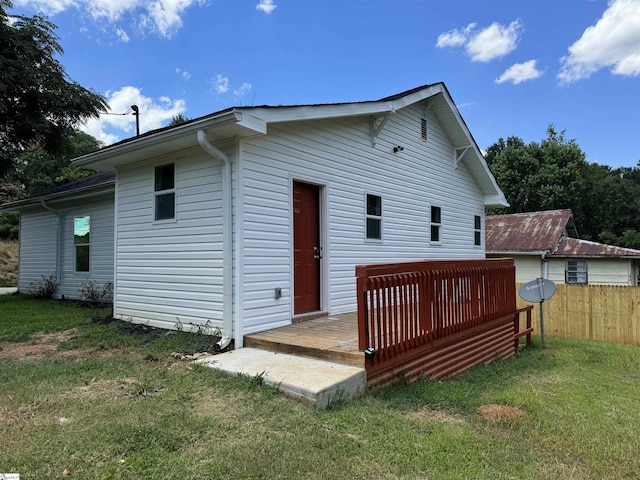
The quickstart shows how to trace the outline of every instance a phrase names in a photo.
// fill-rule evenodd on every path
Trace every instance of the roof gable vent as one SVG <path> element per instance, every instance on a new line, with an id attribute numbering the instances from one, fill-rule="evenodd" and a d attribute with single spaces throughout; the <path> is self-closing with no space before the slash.
<path id="1" fill-rule="evenodd" d="M 427 119 L 425 118 L 421 118 L 421 137 L 423 141 L 427 141 Z"/>

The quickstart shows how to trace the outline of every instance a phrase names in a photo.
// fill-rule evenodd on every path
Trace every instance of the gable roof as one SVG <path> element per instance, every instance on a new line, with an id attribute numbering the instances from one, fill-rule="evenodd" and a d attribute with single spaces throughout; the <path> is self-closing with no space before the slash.
<path id="1" fill-rule="evenodd" d="M 603 244 L 586 240 L 564 237 L 560 242 L 557 249 L 552 255 L 556 257 L 640 257 L 640 250 L 631 249 L 622 247 Z"/>
<path id="2" fill-rule="evenodd" d="M 115 169 L 120 166 L 147 158 L 164 155 L 198 145 L 196 135 L 199 130 L 203 130 L 211 142 L 240 137 L 247 137 L 266 134 L 268 125 L 278 123 L 352 117 L 370 117 L 382 121 L 388 116 L 403 108 L 421 102 L 437 117 L 454 148 L 451 161 L 456 164 L 463 162 L 484 194 L 484 202 L 486 207 L 503 207 L 509 205 L 490 171 L 476 143 L 461 116 L 444 83 L 436 83 L 419 87 L 374 101 L 284 106 L 267 106 L 233 107 L 173 126 L 161 128 L 108 146 L 98 151 L 75 159 L 74 163 L 96 169 Z M 374 144 L 375 134 L 372 127 L 371 137 Z"/>
<path id="3" fill-rule="evenodd" d="M 563 236 L 570 232 L 575 233 L 572 212 L 568 209 L 488 216 L 485 220 L 485 245 L 487 253 L 524 252 L 549 252 L 554 251 Z"/>
<path id="4" fill-rule="evenodd" d="M 514 254 L 532 254 L 559 257 L 640 257 L 640 250 L 629 249 L 570 237 L 570 235 L 577 235 L 571 209 L 556 210 L 487 216 L 485 220 L 485 247 L 487 253 Z"/>
<path id="5" fill-rule="evenodd" d="M 98 173 L 85 178 L 67 183 L 45 192 L 2 205 L 0 210 L 8 212 L 18 212 L 24 208 L 32 205 L 39 204 L 43 201 L 50 201 L 64 198 L 69 199 L 76 198 L 92 194 L 114 190 L 115 178 L 115 173 L 107 171 Z"/>

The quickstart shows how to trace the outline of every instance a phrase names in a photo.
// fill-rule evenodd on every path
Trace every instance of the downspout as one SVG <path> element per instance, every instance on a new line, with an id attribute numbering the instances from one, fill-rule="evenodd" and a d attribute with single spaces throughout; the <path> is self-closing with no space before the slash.
<path id="1" fill-rule="evenodd" d="M 61 276 L 61 256 L 60 251 L 62 243 L 62 215 L 60 211 L 54 209 L 46 204 L 46 202 L 43 198 L 41 201 L 41 205 L 44 209 L 49 211 L 55 214 L 57 219 L 56 230 L 56 282 L 58 286 L 60 284 Z"/>
<path id="2" fill-rule="evenodd" d="M 232 171 L 231 162 L 227 155 L 209 143 L 206 134 L 204 130 L 197 130 L 197 136 L 198 142 L 201 148 L 214 159 L 222 161 L 223 165 L 222 178 L 223 211 L 222 215 L 223 233 L 222 239 L 223 273 L 223 325 L 221 338 L 215 347 L 218 352 L 228 347 L 233 338 L 232 325 L 233 320 L 232 315 L 232 290 L 233 286 L 232 281 L 232 231 L 233 227 L 232 212 Z"/>
<path id="3" fill-rule="evenodd" d="M 547 252 L 544 252 L 542 255 L 543 267 L 543 277 L 544 279 L 548 279 L 548 265 Z"/>

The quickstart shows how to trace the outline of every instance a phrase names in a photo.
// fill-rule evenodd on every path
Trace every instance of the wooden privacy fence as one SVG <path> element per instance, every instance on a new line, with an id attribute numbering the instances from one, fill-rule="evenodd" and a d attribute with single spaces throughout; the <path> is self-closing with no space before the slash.
<path id="1" fill-rule="evenodd" d="M 530 308 L 516 309 L 515 268 L 512 259 L 430 261 L 392 264 L 357 266 L 359 349 L 364 350 L 368 385 L 382 385 L 394 382 L 401 376 L 410 380 L 416 379 L 421 375 L 438 378 L 454 374 L 478 364 L 490 362 L 497 356 L 508 357 L 515 353 L 520 335 L 530 340 L 531 324 Z M 521 312 L 527 313 L 528 324 L 521 330 L 519 318 Z"/>
<path id="2" fill-rule="evenodd" d="M 640 287 L 624 286 L 558 284 L 556 294 L 544 303 L 545 335 L 581 339 L 586 339 L 627 344 L 640 345 Z M 535 333 L 539 335 L 539 307 L 537 303 L 533 310 L 533 321 Z M 518 297 L 518 305 L 523 306 L 528 304 Z"/>

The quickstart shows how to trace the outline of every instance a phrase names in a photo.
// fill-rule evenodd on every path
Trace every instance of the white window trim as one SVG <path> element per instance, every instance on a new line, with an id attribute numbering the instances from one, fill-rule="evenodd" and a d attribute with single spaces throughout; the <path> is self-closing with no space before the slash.
<path id="1" fill-rule="evenodd" d="M 430 244 L 435 245 L 442 245 L 443 230 L 442 225 L 442 220 L 443 210 L 441 206 L 437 205 L 429 205 L 429 236 Z M 440 208 L 440 222 L 436 223 L 432 221 L 432 208 Z M 439 240 L 436 241 L 432 240 L 432 234 L 431 236 L 433 226 L 439 227 Z"/>
<path id="2" fill-rule="evenodd" d="M 177 221 L 177 166 L 175 161 L 171 162 L 164 162 L 153 166 L 153 184 L 154 194 L 153 198 L 152 219 L 152 224 L 159 224 L 176 223 Z M 157 167 L 167 166 L 168 165 L 173 165 L 174 177 L 173 188 L 159 191 L 155 191 L 156 171 Z M 161 219 L 156 219 L 157 197 L 160 195 L 166 195 L 169 194 L 174 194 L 174 214 L 173 218 Z"/>
<path id="3" fill-rule="evenodd" d="M 384 233 L 384 227 L 383 229 L 384 221 L 383 219 L 384 215 L 384 200 L 382 195 L 380 195 L 368 192 L 364 192 L 364 229 L 363 234 L 365 243 L 372 243 L 379 244 L 383 243 Z M 380 198 L 381 208 L 381 216 L 369 215 L 367 211 L 368 203 L 368 195 L 374 196 Z M 371 238 L 367 237 L 367 219 L 375 219 L 380 221 L 380 238 Z"/>
<path id="4" fill-rule="evenodd" d="M 73 262 L 74 274 L 85 275 L 90 275 L 92 266 L 91 257 L 91 215 L 87 214 L 85 215 L 78 215 L 73 217 L 74 226 L 73 227 Z M 85 243 L 77 244 L 75 242 L 75 219 L 84 217 L 89 217 L 89 242 Z M 88 257 L 89 266 L 88 270 L 84 271 L 77 270 L 77 247 L 86 245 L 89 249 L 89 259 Z"/>
<path id="5" fill-rule="evenodd" d="M 569 284 L 582 285 L 588 285 L 588 261 L 585 259 L 578 259 L 574 260 L 565 260 L 565 283 Z M 577 262 L 577 267 L 580 263 L 584 264 L 584 271 L 576 270 L 575 273 L 584 274 L 584 282 L 579 281 L 575 281 L 569 282 L 569 262 Z"/>
<path id="6" fill-rule="evenodd" d="M 483 219 L 482 215 L 474 215 L 473 223 L 474 221 L 473 243 L 475 248 L 481 248 L 483 243 L 482 238 L 483 240 Z M 478 230 L 475 225 L 476 218 L 480 218 L 480 227 Z M 475 239 L 476 241 L 476 233 L 480 233 L 480 243 L 476 245 Z"/>

